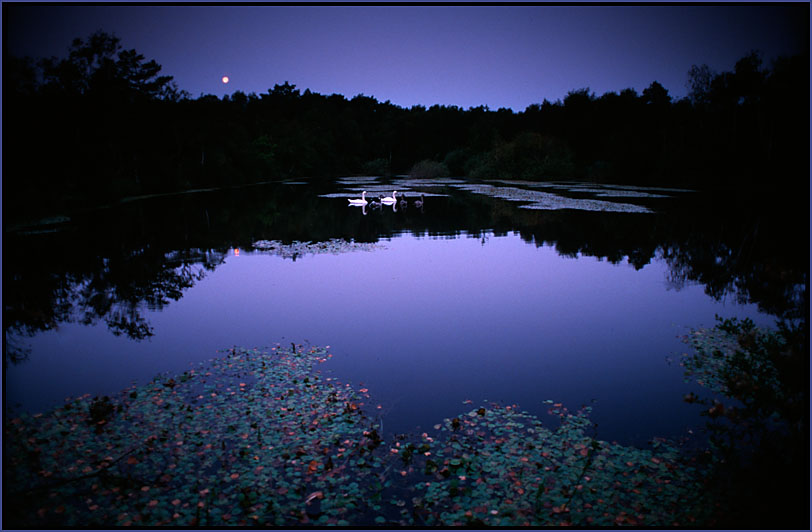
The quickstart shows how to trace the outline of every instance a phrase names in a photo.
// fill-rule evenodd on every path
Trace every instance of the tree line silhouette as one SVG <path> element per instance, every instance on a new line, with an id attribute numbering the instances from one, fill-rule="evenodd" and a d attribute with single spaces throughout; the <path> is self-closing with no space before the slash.
<path id="1" fill-rule="evenodd" d="M 118 38 L 99 30 L 85 39 L 75 38 L 65 59 L 6 58 L 4 65 L 4 124 L 6 128 L 3 191 L 16 201 L 7 204 L 7 218 L 27 218 L 42 212 L 109 202 L 130 196 L 294 178 L 320 179 L 342 175 L 440 175 L 537 180 L 576 179 L 644 184 L 681 184 L 707 188 L 720 187 L 796 186 L 808 177 L 809 115 L 809 55 L 778 58 L 767 68 L 756 51 L 740 59 L 731 72 L 714 73 L 707 65 L 695 66 L 687 73 L 689 96 L 675 101 L 656 80 L 639 95 L 633 88 L 597 96 L 587 88 L 570 91 L 562 101 L 534 103 L 521 112 L 503 108 L 440 106 L 403 108 L 362 94 L 349 98 L 339 94 L 323 95 L 284 82 L 261 94 L 202 95 L 194 99 L 174 83 L 172 76 L 160 75 L 161 66 L 133 50 L 125 49 Z"/>

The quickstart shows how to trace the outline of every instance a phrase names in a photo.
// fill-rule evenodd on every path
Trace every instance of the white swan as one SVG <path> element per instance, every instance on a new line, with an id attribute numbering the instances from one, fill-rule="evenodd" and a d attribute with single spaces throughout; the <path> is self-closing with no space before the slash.
<path id="1" fill-rule="evenodd" d="M 349 204 L 352 205 L 365 205 L 368 203 L 366 199 L 365 198 L 366 191 L 364 191 L 363 190 L 361 199 L 352 199 L 348 198 Z"/>
<path id="2" fill-rule="evenodd" d="M 393 195 L 391 197 L 387 197 L 383 198 L 382 199 L 381 201 L 386 204 L 392 204 L 396 202 L 395 195 L 396 197 L 397 191 L 393 191 Z"/>

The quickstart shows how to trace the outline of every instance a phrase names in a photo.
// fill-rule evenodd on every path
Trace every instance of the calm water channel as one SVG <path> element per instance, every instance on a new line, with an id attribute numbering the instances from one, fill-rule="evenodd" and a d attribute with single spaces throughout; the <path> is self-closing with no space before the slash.
<path id="1" fill-rule="evenodd" d="M 145 382 L 160 373 L 182 372 L 232 346 L 261 347 L 294 342 L 329 345 L 333 358 L 320 369 L 343 382 L 368 388 L 386 434 L 424 429 L 471 408 L 462 402 L 493 400 L 541 415 L 549 398 L 573 408 L 591 403 L 600 439 L 641 445 L 653 436 L 679 438 L 702 423 L 696 406 L 681 401 L 696 385 L 685 383 L 678 359 L 686 347 L 678 337 L 693 328 L 715 324 L 714 316 L 749 318 L 767 327 L 799 306 L 808 272 L 770 236 L 770 224 L 763 219 L 719 213 L 698 192 L 554 184 L 393 181 L 353 178 L 325 184 L 282 183 L 137 200 L 82 215 L 63 223 L 4 233 L 5 382 L 6 409 L 44 411 L 71 396 L 113 394 L 134 382 Z M 347 197 L 390 195 L 393 189 L 406 190 L 408 204 L 377 208 L 348 206 Z M 424 206 L 413 205 L 423 193 Z"/>

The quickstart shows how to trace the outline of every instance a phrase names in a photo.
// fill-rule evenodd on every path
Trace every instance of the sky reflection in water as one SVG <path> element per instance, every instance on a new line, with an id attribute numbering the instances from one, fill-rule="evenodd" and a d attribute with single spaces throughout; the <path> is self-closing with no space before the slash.
<path id="1" fill-rule="evenodd" d="M 543 413 L 541 401 L 552 398 L 574 408 L 593 400 L 599 438 L 641 444 L 654 435 L 678 437 L 699 420 L 695 409 L 679 400 L 694 387 L 683 382 L 680 366 L 666 362 L 686 349 L 677 337 L 691 327 L 714 324 L 714 314 L 754 318 L 757 324 L 770 325 L 774 322 L 754 306 L 712 301 L 698 284 L 676 290 L 668 287 L 668 267 L 657 259 L 638 271 L 625 262 L 616 265 L 591 257 L 563 258 L 550 246 L 535 247 L 513 233 L 498 237 L 491 234 L 484 237 L 418 237 L 405 233 L 380 242 L 381 250 L 305 256 L 295 261 L 259 252 L 232 252 L 223 264 L 161 312 L 148 313 L 156 335 L 137 343 L 111 334 L 102 326 L 66 325 L 33 338 L 31 359 L 6 371 L 6 399 L 37 411 L 59 403 L 68 395 L 115 393 L 135 380 L 145 382 L 160 372 L 186 371 L 193 364 L 217 355 L 216 350 L 236 345 L 259 348 L 277 341 L 329 345 L 334 358 L 323 368 L 342 381 L 369 387 L 375 405 L 380 404 L 385 433 L 404 432 L 428 427 L 465 410 L 464 400 L 514 403 L 533 413 Z M 48 382 L 46 387 L 25 386 L 25 382 Z"/>

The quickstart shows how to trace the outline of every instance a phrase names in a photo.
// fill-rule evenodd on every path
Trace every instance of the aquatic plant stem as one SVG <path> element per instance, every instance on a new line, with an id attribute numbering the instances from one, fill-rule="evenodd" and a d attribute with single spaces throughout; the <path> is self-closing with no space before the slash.
<path id="1" fill-rule="evenodd" d="M 578 477 L 572 487 L 571 494 L 567 501 L 562 508 L 564 509 L 568 509 L 575 495 L 579 493 L 577 487 L 581 482 L 586 472 L 592 464 L 594 457 L 594 452 L 601 447 L 596 439 L 592 437 L 584 465 Z"/>

